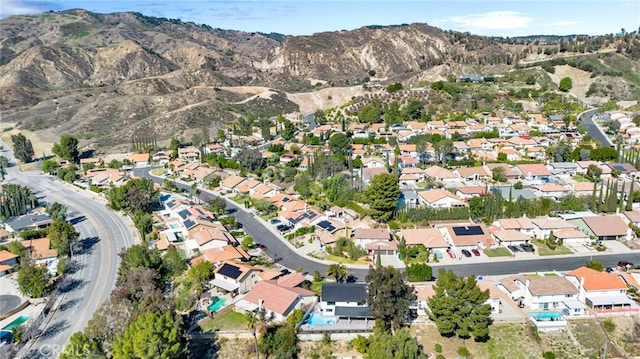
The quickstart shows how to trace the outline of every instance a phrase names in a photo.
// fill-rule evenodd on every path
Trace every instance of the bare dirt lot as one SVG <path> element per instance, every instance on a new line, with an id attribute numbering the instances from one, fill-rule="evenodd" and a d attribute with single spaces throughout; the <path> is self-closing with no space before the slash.
<path id="1" fill-rule="evenodd" d="M 12 146 L 11 135 L 15 135 L 21 133 L 28 139 L 31 141 L 34 151 L 35 157 L 39 159 L 43 154 L 50 155 L 53 144 L 58 140 L 51 135 L 51 132 L 40 131 L 36 132 L 26 130 L 16 129 L 13 127 L 17 124 L 2 122 L 0 124 L 1 138 L 7 145 Z M 20 163 L 18 167 L 22 170 L 35 170 L 35 164 L 33 163 L 26 164 Z"/>

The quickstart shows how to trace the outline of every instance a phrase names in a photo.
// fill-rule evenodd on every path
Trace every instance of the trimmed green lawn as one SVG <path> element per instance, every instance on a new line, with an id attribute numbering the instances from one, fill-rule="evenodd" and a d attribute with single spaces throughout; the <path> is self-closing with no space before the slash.
<path id="1" fill-rule="evenodd" d="M 156 168 L 158 169 L 154 169 L 150 172 L 154 175 L 159 176 L 163 175 L 166 171 L 164 168 Z"/>
<path id="2" fill-rule="evenodd" d="M 562 246 L 557 246 L 555 250 L 551 250 L 546 244 L 546 243 L 542 241 L 537 240 L 536 239 L 535 244 L 537 248 L 537 252 L 540 256 L 559 255 L 569 254 L 573 254 L 573 253 L 569 248 Z"/>
<path id="3" fill-rule="evenodd" d="M 247 329 L 246 324 L 245 316 L 241 313 L 231 310 L 223 314 L 216 316 L 211 320 L 202 325 L 201 328 L 203 332 L 209 331 L 224 330 L 238 330 Z"/>
<path id="4" fill-rule="evenodd" d="M 315 295 L 321 296 L 322 286 L 325 282 L 326 283 L 328 282 L 326 280 L 322 280 L 318 282 L 311 282 L 309 291 L 310 290 L 315 293 L 317 294 Z"/>
<path id="5" fill-rule="evenodd" d="M 355 264 L 366 265 L 370 263 L 366 262 L 358 260 L 352 260 L 348 258 L 336 256 L 334 255 L 328 255 L 325 259 L 325 260 L 346 264 Z"/>
<path id="6" fill-rule="evenodd" d="M 496 247 L 498 248 L 490 249 L 485 249 L 484 252 L 488 257 L 500 257 L 511 256 L 512 254 L 507 248 L 501 247 Z"/>
<path id="7" fill-rule="evenodd" d="M 575 175 L 577 176 L 573 176 L 572 179 L 577 182 L 590 182 L 592 181 L 583 175 Z"/>

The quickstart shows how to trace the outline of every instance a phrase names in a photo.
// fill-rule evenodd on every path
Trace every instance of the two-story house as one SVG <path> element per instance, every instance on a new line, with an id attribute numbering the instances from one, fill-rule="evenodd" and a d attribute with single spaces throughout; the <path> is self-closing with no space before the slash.
<path id="1" fill-rule="evenodd" d="M 635 303 L 625 295 L 628 287 L 624 280 L 616 273 L 601 272 L 584 266 L 566 273 L 566 278 L 574 284 L 579 290 L 578 298 L 591 308 L 602 310 L 621 309 L 631 307 Z"/>
<path id="2" fill-rule="evenodd" d="M 239 294 L 243 294 L 249 291 L 260 280 L 259 275 L 260 270 L 256 268 L 241 264 L 237 262 L 229 261 L 225 261 L 213 270 L 214 275 L 214 279 L 210 281 L 210 284 L 229 292 L 236 292 Z"/>
<path id="3" fill-rule="evenodd" d="M 368 293 L 367 295 L 366 284 L 362 283 L 326 283 L 322 285 L 322 290 L 320 304 L 321 311 L 324 316 L 334 316 L 340 319 L 373 319 L 371 311 L 367 303 Z"/>
<path id="4" fill-rule="evenodd" d="M 521 305 L 536 310 L 550 310 L 554 309 L 562 311 L 566 308 L 565 314 L 578 315 L 583 313 L 581 311 L 575 312 L 575 309 L 579 309 L 584 306 L 578 301 L 578 290 L 571 281 L 561 276 L 534 276 L 516 275 L 503 278 L 498 285 L 500 289 L 507 293 L 516 301 Z"/>

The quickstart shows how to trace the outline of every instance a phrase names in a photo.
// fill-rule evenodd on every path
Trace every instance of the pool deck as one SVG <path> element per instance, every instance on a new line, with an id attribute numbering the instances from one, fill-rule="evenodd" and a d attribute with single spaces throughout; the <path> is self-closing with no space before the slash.
<path id="1" fill-rule="evenodd" d="M 331 332 L 347 332 L 360 331 L 367 332 L 372 331 L 375 324 L 375 320 L 369 320 L 365 322 L 364 320 L 354 320 L 338 319 L 335 324 L 319 325 L 314 325 L 304 324 L 300 326 L 301 332 L 322 332 L 326 331 Z"/>

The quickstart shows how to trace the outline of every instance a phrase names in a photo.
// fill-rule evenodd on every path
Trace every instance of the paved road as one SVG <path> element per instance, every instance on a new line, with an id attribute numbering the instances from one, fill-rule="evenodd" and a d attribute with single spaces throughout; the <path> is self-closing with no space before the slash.
<path id="1" fill-rule="evenodd" d="M 40 337 L 27 345 L 28 353 L 21 352 L 23 358 L 47 358 L 56 357 L 65 346 L 72 334 L 83 329 L 95 311 L 110 294 L 115 284 L 119 262 L 118 253 L 124 248 L 133 245 L 133 231 L 129 220 L 106 208 L 103 202 L 94 201 L 90 193 L 62 183 L 52 177 L 30 172 L 20 172 L 15 164 L 11 150 L 4 150 L 2 154 L 8 158 L 12 166 L 7 169 L 8 180 L 29 186 L 38 196 L 51 203 L 58 202 L 65 205 L 71 211 L 77 212 L 82 216 L 75 226 L 80 234 L 80 239 L 75 248 L 72 260 L 73 270 L 61 287 L 61 291 L 64 296 L 56 310 L 49 317 Z M 6 143 L 0 143 L 7 149 Z"/>
<path id="2" fill-rule="evenodd" d="M 303 115 L 303 121 L 307 123 L 307 129 L 306 127 L 305 131 L 312 131 L 317 127 L 317 123 L 315 121 L 315 112 L 311 112 Z"/>
<path id="3" fill-rule="evenodd" d="M 618 261 L 625 260 L 635 263 L 640 263 L 640 251 L 627 254 L 611 254 L 578 256 L 555 258 L 540 258 L 525 260 L 516 260 L 487 263 L 482 263 L 447 265 L 432 264 L 435 273 L 441 268 L 451 269 L 459 275 L 501 275 L 525 272 L 548 271 L 552 270 L 563 271 L 570 270 L 585 265 L 588 260 L 593 259 L 600 260 L 605 267 L 614 267 Z M 250 215 L 232 201 L 227 200 L 228 207 L 237 210 L 233 213 L 239 223 L 243 223 L 243 228 L 249 235 L 253 237 L 255 242 L 267 246 L 268 255 L 282 265 L 291 269 L 302 267 L 305 272 L 312 273 L 316 270 L 323 274 L 326 272 L 327 265 L 313 261 L 293 250 L 254 217 Z M 134 172 L 137 176 L 150 178 L 159 183 L 163 182 L 161 178 L 149 174 L 147 169 L 139 169 Z M 351 269 L 347 271 L 359 280 L 365 280 L 367 269 Z M 199 198 L 203 201 L 209 201 L 215 196 L 202 190 Z M 176 183 L 179 188 L 191 190 L 187 185 Z"/>
<path id="4" fill-rule="evenodd" d="M 593 118 L 597 111 L 597 109 L 591 109 L 587 110 L 580 114 L 578 116 L 581 125 L 587 126 L 587 133 L 594 139 L 600 142 L 603 146 L 607 147 L 613 147 L 613 144 L 609 140 L 605 133 L 603 133 L 602 129 L 596 124 Z"/>

